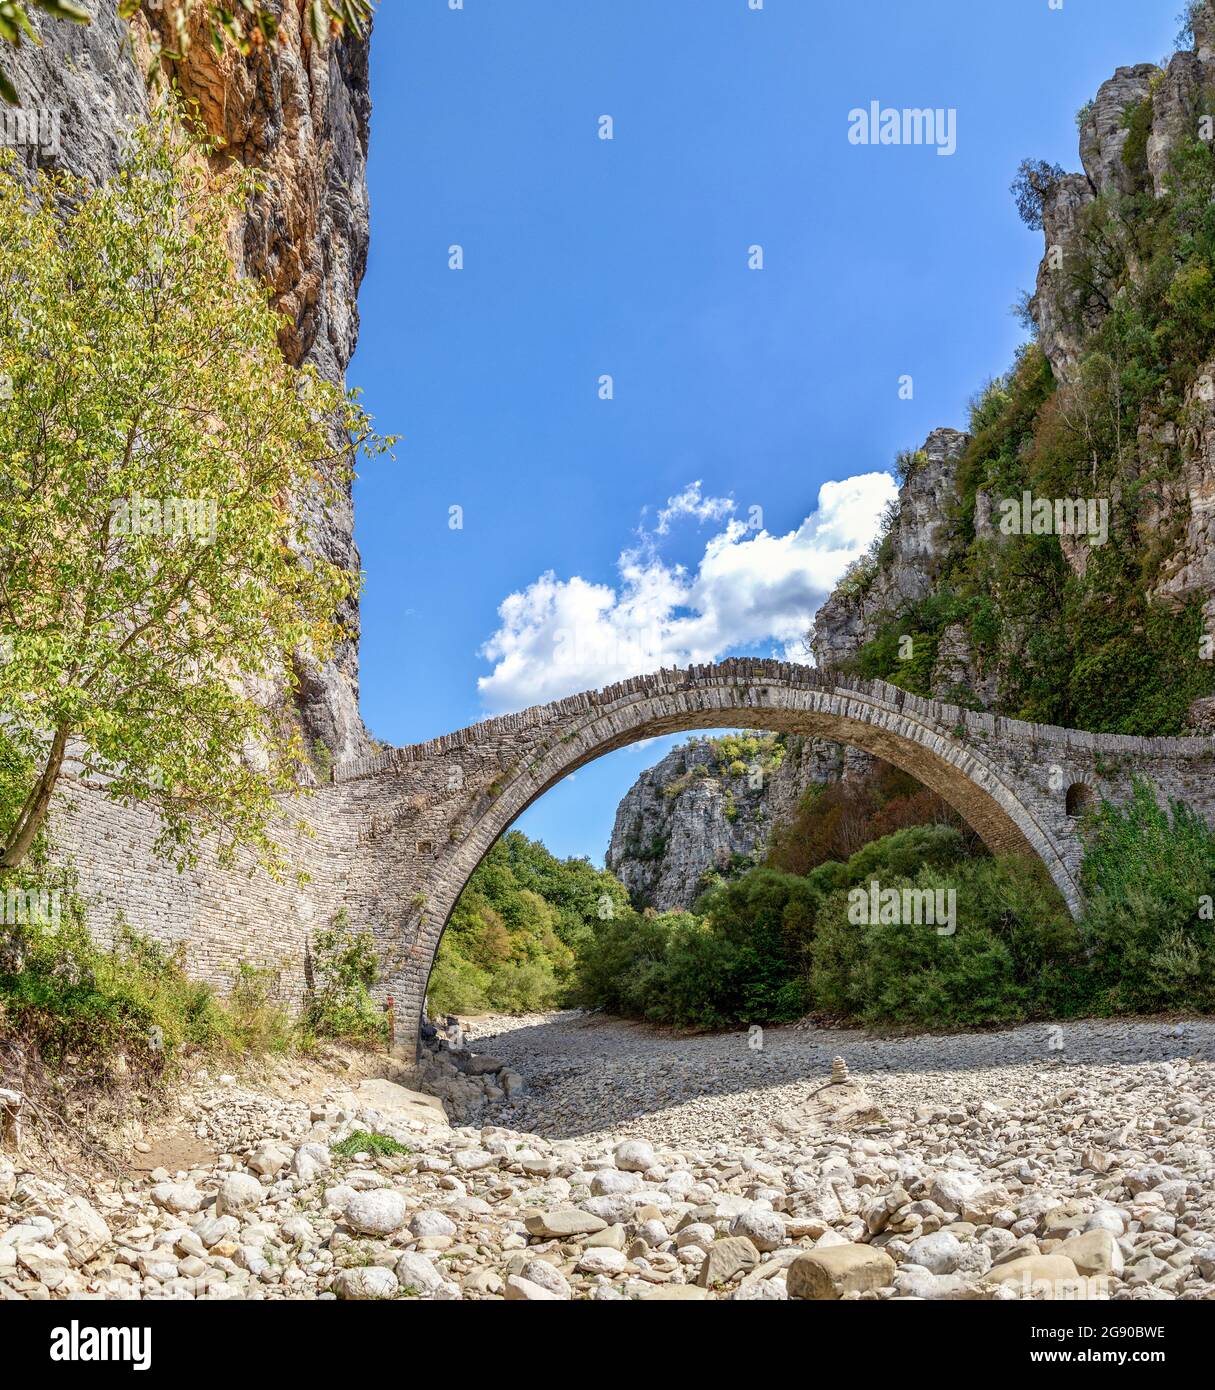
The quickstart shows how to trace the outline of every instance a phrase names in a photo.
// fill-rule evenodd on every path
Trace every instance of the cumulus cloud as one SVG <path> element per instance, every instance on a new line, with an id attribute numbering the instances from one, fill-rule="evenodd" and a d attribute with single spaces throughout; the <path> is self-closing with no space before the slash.
<path id="1" fill-rule="evenodd" d="M 517 709 L 662 668 L 719 660 L 732 652 L 767 645 L 788 658 L 800 659 L 800 637 L 844 570 L 874 539 L 885 507 L 898 492 L 891 474 L 874 472 L 822 484 L 816 509 L 794 530 L 779 536 L 734 516 L 732 500 L 704 498 L 696 482 L 661 507 L 653 533 L 642 532 L 642 544 L 619 555 L 617 584 L 593 583 L 577 575 L 564 580 L 549 570 L 522 591 L 510 594 L 498 608 L 499 627 L 481 649 L 494 670 L 477 681 L 483 702 L 492 712 Z M 694 572 L 661 558 L 654 537 L 668 535 L 672 521 L 685 515 L 711 521 L 732 517 L 707 543 Z"/>

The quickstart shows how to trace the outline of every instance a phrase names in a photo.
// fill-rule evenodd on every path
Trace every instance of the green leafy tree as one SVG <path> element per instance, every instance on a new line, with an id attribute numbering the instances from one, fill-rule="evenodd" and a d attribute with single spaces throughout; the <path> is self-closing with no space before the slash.
<path id="1" fill-rule="evenodd" d="M 571 986 L 576 953 L 608 923 L 629 911 L 627 892 L 615 878 L 582 859 L 559 860 L 518 831 L 510 831 L 492 846 L 458 899 L 440 944 L 428 986 L 428 1003 L 433 1012 L 476 1013 L 491 1009 L 507 1012 L 525 1012 L 553 1007 L 565 1000 Z"/>
<path id="2" fill-rule="evenodd" d="M 262 284 L 235 274 L 227 250 L 230 227 L 252 191 L 250 176 L 236 169 L 217 184 L 175 107 L 166 103 L 151 123 L 130 135 L 116 178 L 97 189 L 65 174 L 41 175 L 30 190 L 0 163 L 0 376 L 12 384 L 0 411 L 0 752 L 0 874 L 22 863 L 45 825 L 51 799 L 69 754 L 112 800 L 147 803 L 163 818 L 159 850 L 186 862 L 209 831 L 223 860 L 245 843 L 272 869 L 278 859 L 268 830 L 278 792 L 291 790 L 305 750 L 275 701 L 254 698 L 255 687 L 294 683 L 292 653 L 323 659 L 339 634 L 333 614 L 358 579 L 309 549 L 300 499 L 325 506 L 348 484 L 355 449 L 384 449 L 352 394 L 284 361 L 277 342 L 279 323 Z"/>
<path id="3" fill-rule="evenodd" d="M 1062 166 L 1041 160 L 1024 159 L 1021 163 L 1010 186 L 1021 218 L 1031 228 L 1041 229 L 1043 223 L 1044 203 L 1054 185 L 1064 176 L 1065 172 Z"/>

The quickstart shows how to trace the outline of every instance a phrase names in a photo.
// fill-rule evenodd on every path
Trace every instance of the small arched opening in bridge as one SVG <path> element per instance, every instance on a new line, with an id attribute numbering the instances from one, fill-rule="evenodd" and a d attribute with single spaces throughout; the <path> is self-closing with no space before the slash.
<path id="1" fill-rule="evenodd" d="M 1095 808 L 1097 799 L 1095 791 L 1085 783 L 1078 782 L 1071 784 L 1066 792 L 1065 807 L 1067 815 L 1072 818 L 1081 818 Z"/>

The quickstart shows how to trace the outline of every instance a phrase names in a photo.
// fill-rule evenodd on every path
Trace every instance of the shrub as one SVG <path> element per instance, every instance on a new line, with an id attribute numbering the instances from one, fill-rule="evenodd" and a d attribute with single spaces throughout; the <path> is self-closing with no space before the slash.
<path id="1" fill-rule="evenodd" d="M 390 1136 L 370 1133 L 363 1131 L 355 1131 L 342 1140 L 331 1144 L 331 1152 L 339 1157 L 351 1158 L 360 1153 L 368 1153 L 378 1156 L 402 1156 L 410 1154 L 412 1150 Z"/>
<path id="2" fill-rule="evenodd" d="M 1028 860 L 974 860 L 957 862 L 948 872 L 926 866 L 913 875 L 879 877 L 882 888 L 953 889 L 956 894 L 956 930 L 947 936 L 931 925 L 883 924 L 857 925 L 850 921 L 848 893 L 843 888 L 830 896 L 819 911 L 812 954 L 811 993 L 820 1008 L 871 1023 L 892 1023 L 934 1027 L 952 1027 L 1012 1021 L 1074 1010 L 1085 995 L 1076 974 L 1081 969 L 1078 936 L 1054 887 Z"/>
<path id="3" fill-rule="evenodd" d="M 962 827 L 959 816 L 942 799 L 893 766 L 878 761 L 866 777 L 808 789 L 793 817 L 786 824 L 775 827 L 770 838 L 767 861 L 770 867 L 805 875 L 826 861 L 844 861 L 871 842 L 908 826 L 937 824 Z"/>
<path id="4" fill-rule="evenodd" d="M 458 1014 L 477 1014 L 487 1011 L 490 975 L 462 955 L 450 930 L 442 938 L 431 973 L 427 990 L 427 1008 L 432 1015 Z"/>
<path id="5" fill-rule="evenodd" d="M 89 936 L 83 904 L 66 872 L 40 876 L 21 874 L 25 886 L 37 884 L 62 893 L 59 923 L 33 923 L 0 927 L 0 1034 L 13 1034 L 53 1064 L 70 1054 L 77 1074 L 104 1073 L 110 1057 L 121 1052 L 135 1067 L 159 1072 L 184 1043 L 225 1051 L 242 1045 L 234 1020 L 208 985 L 187 978 L 181 950 L 173 952 L 121 925 L 112 948 L 101 947 Z"/>
<path id="6" fill-rule="evenodd" d="M 493 845 L 461 893 L 442 937 L 426 995 L 431 1012 L 476 1013 L 492 1008 L 507 1012 L 528 1012 L 556 1007 L 569 998 L 576 952 L 580 944 L 590 939 L 603 916 L 628 910 L 628 893 L 611 874 L 595 869 L 587 859 L 558 860 L 541 845 L 511 831 Z"/>
<path id="7" fill-rule="evenodd" d="M 239 1050 L 254 1054 L 289 1052 L 302 1041 L 294 1022 L 282 1004 L 276 1001 L 277 980 L 275 971 L 255 967 L 242 961 L 236 968 L 231 992 L 226 1002 L 232 1040 Z"/>
<path id="8" fill-rule="evenodd" d="M 1021 163 L 1010 186 L 1019 214 L 1026 225 L 1032 229 L 1041 229 L 1043 222 L 1043 205 L 1051 189 L 1065 173 L 1062 166 L 1044 161 L 1025 159 Z"/>
<path id="9" fill-rule="evenodd" d="M 561 993 L 561 988 L 551 963 L 544 959 L 507 963 L 490 979 L 487 992 L 489 1003 L 493 1009 L 506 1013 L 523 1013 L 538 1012 L 554 1007 Z"/>
<path id="10" fill-rule="evenodd" d="M 1179 803 L 1162 809 L 1148 783 L 1136 781 L 1130 802 L 1120 808 L 1103 801 L 1086 828 L 1086 850 L 1081 873 L 1087 906 L 1083 930 L 1096 987 L 1101 991 L 1101 1007 L 1112 1012 L 1182 1009 L 1210 1010 L 1215 1004 L 1215 924 L 1210 919 L 1210 902 L 1215 893 L 1215 834 L 1200 816 Z"/>
<path id="11" fill-rule="evenodd" d="M 370 992 L 380 970 L 372 934 L 350 930 L 344 908 L 337 916 L 332 927 L 317 933 L 312 948 L 312 988 L 305 1013 L 307 1026 L 314 1035 L 368 1044 L 385 1042 L 387 1035 L 387 1021 Z"/>
<path id="12" fill-rule="evenodd" d="M 576 1002 L 587 1008 L 600 1009 L 627 1016 L 646 1016 L 650 979 L 665 960 L 675 915 L 642 915 L 630 910 L 600 923 L 593 938 L 583 946 L 578 958 L 574 994 Z"/>

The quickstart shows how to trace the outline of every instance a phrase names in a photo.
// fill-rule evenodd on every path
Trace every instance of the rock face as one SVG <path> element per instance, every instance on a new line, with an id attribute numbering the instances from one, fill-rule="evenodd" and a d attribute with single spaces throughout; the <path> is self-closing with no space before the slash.
<path id="1" fill-rule="evenodd" d="M 882 617 L 933 591 L 944 550 L 945 518 L 955 496 L 958 464 L 969 441 L 969 436 L 953 429 L 944 428 L 933 431 L 915 456 L 900 489 L 897 514 L 879 560 L 865 575 L 840 584 L 816 615 L 812 645 L 817 666 L 829 671 L 841 669 L 875 634 Z M 957 653 L 951 651 L 949 660 L 956 664 Z"/>
<path id="2" fill-rule="evenodd" d="M 772 827 L 792 814 L 807 787 L 835 781 L 846 775 L 860 775 L 871 763 L 866 754 L 826 740 L 790 736 L 784 740 L 782 762 L 770 772 L 757 763 L 750 771 L 732 771 L 722 764 L 719 746 L 713 740 L 699 739 L 673 750 L 663 760 L 643 773 L 619 804 L 604 865 L 626 886 L 636 905 L 663 911 L 690 909 L 704 889 L 706 876 L 752 865 L 762 859 Z"/>
<path id="3" fill-rule="evenodd" d="M 1047 187 L 1041 210 L 1045 247 L 1029 309 L 1064 403 L 1090 339 L 1122 292 L 1125 277 L 1135 280 L 1143 271 L 1133 251 L 1106 264 L 1092 249 L 1105 238 L 1133 247 L 1142 235 L 1143 202 L 1168 192 L 1171 156 L 1182 141 L 1202 137 L 1201 119 L 1215 81 L 1215 9 L 1209 0 L 1193 13 L 1194 51 L 1176 53 L 1163 68 L 1150 63 L 1121 67 L 1101 86 L 1079 121 L 1080 172 L 1064 174 Z M 1203 609 L 1208 635 L 1215 631 L 1215 364 L 1208 361 L 1187 388 L 1183 410 L 1176 420 L 1158 418 L 1145 409 L 1133 449 L 1128 449 L 1119 486 L 1148 479 L 1137 520 L 1143 546 L 1159 544 L 1163 558 L 1146 596 L 1178 611 L 1196 601 Z M 934 591 L 948 536 L 940 522 L 956 499 L 957 465 L 968 439 L 955 431 L 935 431 L 900 491 L 899 515 L 877 559 L 851 571 L 817 615 L 812 644 L 818 666 L 830 671 L 842 671 L 888 616 Z M 999 709 L 998 676 L 978 666 L 965 629 L 957 624 L 941 634 L 930 678 L 933 698 Z M 994 501 L 979 491 L 972 520 L 977 540 L 1001 542 L 992 517 Z M 1062 553 L 1078 577 L 1086 574 L 1091 552 L 1082 538 L 1060 537 Z M 1215 711 L 1209 698 L 1193 705 L 1187 723 L 1197 733 L 1215 728 Z"/>
<path id="4" fill-rule="evenodd" d="M 1181 533 L 1179 542 L 1164 568 L 1161 581 L 1153 595 L 1178 610 L 1196 598 L 1203 606 L 1205 632 L 1215 632 L 1215 362 L 1208 362 L 1200 371 L 1199 377 L 1187 392 L 1183 430 L 1178 441 L 1171 424 L 1154 429 L 1146 425 L 1140 429 L 1139 450 L 1142 467 L 1151 467 L 1155 452 L 1180 442 L 1182 463 L 1180 476 L 1163 489 L 1158 523 Z M 1191 724 L 1200 720 L 1192 713 Z"/>
<path id="5" fill-rule="evenodd" d="M 369 231 L 365 172 L 370 108 L 367 41 L 349 37 L 317 49 L 306 31 L 300 6 L 284 5 L 281 18 L 283 40 L 246 59 L 230 49 L 219 57 L 202 31 L 172 74 L 212 135 L 226 142 L 216 171 L 233 158 L 263 174 L 265 186 L 233 233 L 233 254 L 241 271 L 264 278 L 286 319 L 281 341 L 285 355 L 294 363 L 310 362 L 331 381 L 342 381 L 358 332 L 357 291 L 365 269 Z M 43 115 L 37 130 L 58 132 L 58 138 L 31 140 L 17 150 L 29 166 L 59 167 L 100 182 L 114 170 L 124 128 L 148 112 L 149 95 L 131 41 L 140 48 L 140 34 L 116 17 L 115 5 L 90 3 L 94 22 L 83 26 L 34 15 L 43 45 L 6 49 L 5 64 L 16 85 L 23 111 Z M 301 663 L 299 711 L 308 746 L 321 739 L 336 759 L 361 756 L 370 743 L 358 712 L 358 606 L 353 600 L 338 614 L 346 637 L 331 662 L 318 669 Z M 353 510 L 348 496 L 339 508 L 308 515 L 315 545 L 328 558 L 356 571 L 360 561 L 353 539 Z"/>

